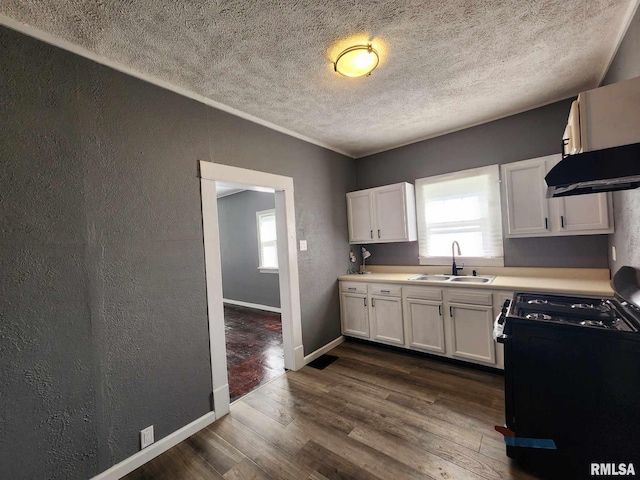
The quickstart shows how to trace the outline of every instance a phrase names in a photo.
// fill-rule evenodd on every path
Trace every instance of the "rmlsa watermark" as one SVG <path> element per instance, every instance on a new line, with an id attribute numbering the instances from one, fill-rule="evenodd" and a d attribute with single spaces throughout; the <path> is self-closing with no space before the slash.
<path id="1" fill-rule="evenodd" d="M 591 463 L 591 469 L 590 471 L 592 476 L 606 476 L 631 475 L 635 476 L 635 468 L 633 463 L 618 463 L 620 464 L 612 463 Z"/>

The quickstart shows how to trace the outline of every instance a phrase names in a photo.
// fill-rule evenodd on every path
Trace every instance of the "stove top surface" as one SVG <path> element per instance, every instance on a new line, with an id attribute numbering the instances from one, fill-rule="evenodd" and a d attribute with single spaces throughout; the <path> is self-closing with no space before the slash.
<path id="1" fill-rule="evenodd" d="M 614 299 L 565 296 L 542 294 L 516 293 L 514 296 L 509 316 L 536 321 L 549 322 L 605 330 L 612 330 L 632 332 L 637 332 L 639 328 L 638 320 L 625 302 L 620 302 Z"/>

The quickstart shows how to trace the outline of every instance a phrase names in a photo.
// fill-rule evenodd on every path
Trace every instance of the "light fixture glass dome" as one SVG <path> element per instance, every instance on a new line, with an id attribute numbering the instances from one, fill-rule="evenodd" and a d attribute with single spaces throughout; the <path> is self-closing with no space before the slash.
<path id="1" fill-rule="evenodd" d="M 350 47 L 339 54 L 334 66 L 335 71 L 344 76 L 351 77 L 358 77 L 368 75 L 376 68 L 379 62 L 379 57 L 377 51 L 372 48 L 371 44 L 366 45 L 359 45 Z"/>

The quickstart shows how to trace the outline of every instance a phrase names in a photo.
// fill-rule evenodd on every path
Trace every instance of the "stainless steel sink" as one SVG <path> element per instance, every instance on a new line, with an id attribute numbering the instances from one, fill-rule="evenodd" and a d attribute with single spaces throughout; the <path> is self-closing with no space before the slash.
<path id="1" fill-rule="evenodd" d="M 464 283 L 478 283 L 482 284 L 489 283 L 493 280 L 493 277 L 468 276 L 459 276 L 450 279 L 449 282 Z"/>
<path id="2" fill-rule="evenodd" d="M 457 276 L 442 274 L 425 274 L 412 277 L 408 280 L 413 280 L 439 283 L 448 282 L 476 284 L 487 284 L 492 282 L 495 277 L 491 276 Z"/>
<path id="3" fill-rule="evenodd" d="M 423 275 L 419 275 L 414 277 L 409 278 L 409 280 L 415 280 L 433 282 L 444 282 L 449 281 L 452 277 L 452 275 L 438 274 L 427 274 Z"/>

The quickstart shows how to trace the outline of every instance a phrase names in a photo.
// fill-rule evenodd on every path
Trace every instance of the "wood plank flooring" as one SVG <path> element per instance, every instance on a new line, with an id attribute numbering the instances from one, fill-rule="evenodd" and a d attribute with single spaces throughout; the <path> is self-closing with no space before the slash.
<path id="1" fill-rule="evenodd" d="M 418 479 L 450 480 L 459 479 L 535 479 L 520 469 L 506 456 L 503 440 L 493 427 L 504 422 L 503 399 L 503 380 L 501 376 L 389 351 L 372 345 L 347 342 L 330 352 L 340 358 L 323 370 L 306 367 L 296 372 L 290 372 L 259 388 L 232 405 L 231 413 L 127 476 L 127 480 L 184 479 L 273 479 L 310 480 L 379 479 L 385 480 Z"/>

